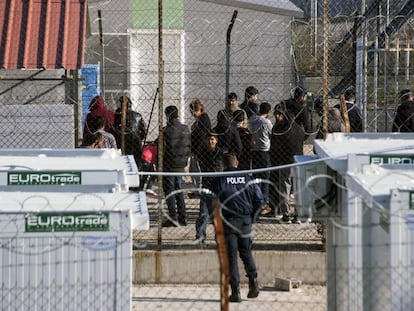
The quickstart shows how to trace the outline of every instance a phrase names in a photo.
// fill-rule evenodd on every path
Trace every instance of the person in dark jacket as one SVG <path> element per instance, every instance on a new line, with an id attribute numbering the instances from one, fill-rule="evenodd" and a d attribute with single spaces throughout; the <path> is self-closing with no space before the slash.
<path id="1" fill-rule="evenodd" d="M 239 156 L 242 150 L 242 145 L 239 133 L 234 125 L 233 126 L 226 117 L 222 110 L 217 113 L 217 124 L 212 130 L 213 133 L 215 133 L 218 139 L 218 147 L 221 149 L 223 153 L 233 153 Z"/>
<path id="2" fill-rule="evenodd" d="M 200 166 L 200 170 L 203 172 L 219 172 L 223 171 L 223 154 L 217 145 L 218 141 L 217 137 L 213 134 L 209 134 L 206 138 L 203 145 L 203 157 L 201 157 L 199 162 Z M 206 236 L 207 223 L 208 223 L 210 211 L 207 202 L 208 194 L 205 189 L 209 189 L 211 183 L 212 177 L 208 176 L 203 176 L 202 181 L 202 191 L 200 199 L 200 210 L 198 218 L 196 222 L 196 241 L 199 243 L 204 243 Z"/>
<path id="3" fill-rule="evenodd" d="M 204 110 L 204 106 L 199 98 L 195 98 L 190 104 L 189 106 L 191 113 L 195 119 L 195 120 L 191 127 L 191 155 L 190 172 L 200 172 L 200 162 L 202 157 L 204 157 L 203 152 L 204 146 L 211 129 L 211 123 L 210 119 L 208 115 Z M 194 180 L 197 188 L 201 188 L 201 177 L 195 177 Z M 192 193 L 193 195 L 196 193 Z"/>
<path id="4" fill-rule="evenodd" d="M 255 183 L 250 175 L 246 174 L 237 174 L 238 168 L 238 163 L 237 158 L 234 154 L 230 153 L 224 155 L 223 161 L 225 170 L 229 175 L 216 177 L 212 180 L 210 188 L 217 203 L 222 209 L 221 213 L 223 218 L 224 226 L 224 236 L 226 241 L 229 264 L 229 279 L 231 287 L 231 291 L 230 302 L 241 302 L 240 289 L 240 277 L 238 267 L 238 253 L 244 265 L 245 271 L 249 281 L 249 285 L 248 298 L 256 298 L 259 294 L 259 289 L 257 281 L 257 270 L 252 253 L 252 239 L 251 235 L 252 225 L 264 204 L 264 199 L 259 186 Z M 214 199 L 210 196 L 210 204 Z"/>
<path id="5" fill-rule="evenodd" d="M 257 88 L 253 86 L 250 86 L 245 89 L 245 96 L 244 100 L 240 106 L 241 110 L 242 109 L 246 112 L 247 118 L 248 120 L 252 115 L 257 114 L 258 110 L 258 105 L 257 100 L 258 102 L 258 96 L 259 92 Z"/>
<path id="6" fill-rule="evenodd" d="M 302 127 L 293 120 L 294 116 L 289 115 L 286 101 L 276 105 L 273 112 L 275 117 L 275 123 L 272 129 L 270 152 L 271 166 L 281 166 L 294 163 L 294 155 L 303 155 L 303 150 L 305 135 Z M 270 206 L 271 212 L 265 216 L 275 217 L 278 209 L 283 213 L 282 221 L 288 223 L 293 221 L 298 222 L 296 212 L 291 211 L 288 201 L 291 186 L 290 177 L 290 168 L 280 168 L 271 172 L 270 176 L 270 180 L 275 189 L 274 191 L 270 191 Z"/>
<path id="7" fill-rule="evenodd" d="M 129 97 L 125 96 L 125 98 L 127 105 L 124 134 L 124 140 L 125 144 L 123 152 L 127 155 L 133 155 L 137 165 L 140 166 L 141 162 L 142 144 L 146 134 L 146 127 L 145 122 L 141 114 L 133 110 L 132 109 L 132 102 Z M 120 106 L 115 112 L 115 120 L 114 125 L 109 132 L 113 134 L 116 140 L 117 145 L 120 150 L 122 147 L 122 104 L 124 100 L 124 96 L 119 99 Z"/>
<path id="8" fill-rule="evenodd" d="M 191 136 L 188 126 L 179 122 L 178 117 L 178 108 L 175 106 L 167 106 L 165 109 L 165 114 L 167 118 L 167 124 L 163 130 L 164 143 L 163 166 L 163 170 L 166 172 L 184 172 L 184 170 L 187 165 L 190 154 Z M 182 190 L 182 176 L 163 176 L 163 188 L 168 208 L 169 217 L 162 224 L 164 227 L 175 226 L 177 225 L 177 220 L 179 225 L 183 226 L 187 225 L 186 214 L 186 207 L 184 197 Z"/>
<path id="9" fill-rule="evenodd" d="M 225 108 L 223 109 L 222 110 L 226 117 L 231 123 L 235 115 L 233 114 L 236 112 L 242 112 L 244 117 L 243 123 L 242 125 L 243 127 L 247 127 L 247 115 L 245 111 L 239 107 L 237 94 L 233 92 L 230 92 L 227 96 L 226 102 L 225 104 Z"/>
<path id="10" fill-rule="evenodd" d="M 289 100 L 285 101 L 286 112 L 290 115 L 291 120 L 295 122 L 302 127 L 304 132 L 307 138 L 312 132 L 312 129 L 310 123 L 310 117 L 308 109 L 307 104 L 306 105 L 308 95 L 307 91 L 301 87 L 296 87 L 293 91 Z"/>
<path id="11" fill-rule="evenodd" d="M 397 110 L 393 123 L 392 130 L 394 132 L 414 132 L 414 97 L 412 92 L 408 89 L 404 89 L 399 93 L 400 103 Z"/>
<path id="12" fill-rule="evenodd" d="M 245 112 L 242 110 L 235 110 L 233 113 L 233 121 L 239 133 L 240 138 L 242 145 L 242 149 L 238 158 L 239 163 L 238 168 L 242 170 L 250 170 L 252 162 L 252 152 L 254 144 L 253 136 L 249 129 L 242 126 L 245 122 Z"/>

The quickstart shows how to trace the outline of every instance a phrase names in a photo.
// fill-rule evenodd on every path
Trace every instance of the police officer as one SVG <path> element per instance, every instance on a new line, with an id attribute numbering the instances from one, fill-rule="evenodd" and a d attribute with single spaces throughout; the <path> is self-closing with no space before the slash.
<path id="1" fill-rule="evenodd" d="M 238 252 L 243 263 L 249 280 L 249 290 L 247 298 L 256 298 L 259 294 L 256 265 L 251 251 L 252 247 L 252 241 L 251 234 L 252 224 L 264 204 L 264 197 L 259 187 L 248 174 L 236 174 L 238 163 L 236 156 L 232 153 L 228 153 L 223 156 L 224 171 L 229 172 L 229 175 L 215 177 L 212 181 L 210 187 L 211 191 L 215 194 L 215 198 L 219 203 L 222 208 L 222 213 L 224 225 L 224 233 L 227 246 L 230 274 L 230 283 L 232 293 L 230 297 L 230 302 L 241 302 L 240 289 L 240 277 L 238 269 Z"/>

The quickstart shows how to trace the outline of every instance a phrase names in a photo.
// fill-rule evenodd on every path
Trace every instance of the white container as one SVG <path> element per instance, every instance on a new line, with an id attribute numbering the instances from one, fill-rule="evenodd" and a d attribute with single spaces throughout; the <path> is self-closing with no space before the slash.
<path id="1" fill-rule="evenodd" d="M 357 258 L 360 265 L 358 273 L 348 276 L 350 285 L 354 281 L 356 286 L 365 294 L 359 299 L 353 298 L 352 302 L 358 301 L 359 305 L 351 305 L 359 310 L 414 310 L 413 292 L 414 288 L 411 280 L 414 272 L 413 262 L 414 254 L 414 238 L 412 225 L 414 221 L 414 212 L 412 201 L 414 194 L 414 167 L 410 165 L 391 166 L 387 165 L 382 167 L 370 164 L 363 167 L 361 172 L 348 174 L 346 181 L 349 188 L 349 193 L 355 196 L 355 202 L 351 202 L 359 212 L 360 218 L 354 220 L 354 224 L 349 224 L 351 229 L 343 227 L 343 230 L 357 231 L 353 227 L 357 228 L 360 235 L 360 244 L 350 246 L 354 249 L 353 256 Z M 352 281 L 351 276 L 357 277 Z"/>
<path id="2" fill-rule="evenodd" d="M 414 133 L 332 133 L 327 135 L 326 140 L 314 140 L 315 153 L 322 159 L 325 159 L 327 165 L 331 167 L 335 172 L 344 173 L 348 170 L 348 154 L 368 154 L 399 153 L 409 152 L 414 153 Z"/>
<path id="3" fill-rule="evenodd" d="M 0 242 L 1 246 L 0 261 L 0 310 L 7 310 L 118 310 L 131 310 L 132 258 L 132 229 L 148 229 L 148 218 L 144 221 L 140 214 L 146 214 L 146 205 L 137 204 L 140 200 L 138 193 L 68 193 L 0 192 Z"/>
<path id="4" fill-rule="evenodd" d="M 83 191 L 102 192 L 127 191 L 131 187 L 139 187 L 139 174 L 133 156 L 121 156 L 117 150 L 111 149 L 29 149 L 0 149 L 0 190 L 15 191 Z"/>
<path id="5" fill-rule="evenodd" d="M 389 267 L 384 269 L 385 273 L 378 273 L 378 279 L 374 279 L 367 276 L 375 267 L 376 262 L 372 261 L 375 253 L 379 256 L 384 247 L 375 245 L 379 239 L 387 239 L 386 234 L 378 228 L 370 230 L 373 217 L 379 217 L 378 212 L 374 215 L 364 206 L 380 201 L 383 206 L 389 206 L 389 200 L 391 187 L 403 189 L 411 186 L 410 182 L 403 178 L 390 182 L 385 186 L 386 190 L 381 195 L 370 192 L 380 188 L 382 177 L 377 174 L 367 175 L 367 171 L 377 166 L 372 163 L 384 165 L 391 163 L 408 163 L 403 170 L 412 172 L 414 167 L 409 160 L 400 161 L 414 153 L 414 133 L 334 133 L 328 135 L 326 140 L 315 140 L 315 150 L 318 157 L 326 163 L 327 178 L 336 186 L 336 199 L 327 208 L 330 214 L 325 218 L 326 226 L 328 279 L 328 310 L 336 311 L 341 310 L 391 310 L 386 299 L 391 290 L 392 283 L 386 271 L 390 271 Z M 363 192 L 363 187 L 354 188 L 350 178 L 351 174 L 364 174 L 361 180 L 372 179 L 372 187 Z M 397 155 L 397 160 L 389 160 L 392 155 Z M 320 196 L 325 195 L 325 189 L 320 189 Z M 368 202 L 376 194 L 375 201 Z M 384 276 L 382 284 L 379 277 Z M 389 157 L 385 162 L 383 156 Z M 409 310 L 414 308 L 402 309 Z"/>

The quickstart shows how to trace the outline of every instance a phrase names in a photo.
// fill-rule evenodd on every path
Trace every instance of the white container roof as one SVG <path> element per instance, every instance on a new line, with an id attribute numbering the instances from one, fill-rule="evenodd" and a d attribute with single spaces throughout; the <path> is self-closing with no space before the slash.
<path id="1" fill-rule="evenodd" d="M 132 228 L 140 230 L 149 230 L 149 217 L 145 194 L 144 192 L 127 192 L 105 193 L 87 193 L 65 192 L 10 192 L 0 191 L 0 215 L 9 214 L 33 213 L 58 212 L 99 212 L 130 211 L 132 219 Z M 0 233 L 2 226 L 0 221 Z"/>
<path id="2" fill-rule="evenodd" d="M 369 206 L 381 208 L 389 208 L 391 190 L 394 189 L 414 191 L 414 165 L 378 165 L 368 164 L 363 167 L 362 172 L 349 172 L 346 177 L 346 181 L 347 189 L 351 191 L 369 205 Z"/>
<path id="3" fill-rule="evenodd" d="M 347 169 L 347 160 L 349 154 L 381 154 L 393 154 L 414 153 L 414 133 L 332 133 L 327 135 L 326 140 L 314 140 L 315 153 L 329 165 L 333 169 L 340 172 L 345 172 Z"/>
<path id="4" fill-rule="evenodd" d="M 0 149 L 0 180 L 0 185 L 7 185 L 7 175 L 1 172 L 22 171 L 81 171 L 83 176 L 82 181 L 86 184 L 92 185 L 113 184 L 127 185 L 130 187 L 139 187 L 139 180 L 138 169 L 134 160 L 133 156 L 122 156 L 118 150 L 110 149 Z"/>

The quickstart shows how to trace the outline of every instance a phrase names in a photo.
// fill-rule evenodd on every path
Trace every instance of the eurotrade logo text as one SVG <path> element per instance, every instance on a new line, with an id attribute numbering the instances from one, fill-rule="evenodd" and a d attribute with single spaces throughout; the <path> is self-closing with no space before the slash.
<path id="1" fill-rule="evenodd" d="M 8 172 L 8 186 L 17 185 L 70 185 L 81 184 L 81 172 Z"/>
<path id="2" fill-rule="evenodd" d="M 95 213 L 73 212 L 74 213 L 40 213 L 27 215 L 25 219 L 25 232 L 53 232 L 76 231 L 109 231 L 109 212 Z"/>
<path id="3" fill-rule="evenodd" d="M 396 164 L 413 164 L 414 162 L 414 156 L 408 155 L 370 155 L 370 164 L 375 164 L 380 165 L 391 164 L 395 165 Z"/>

